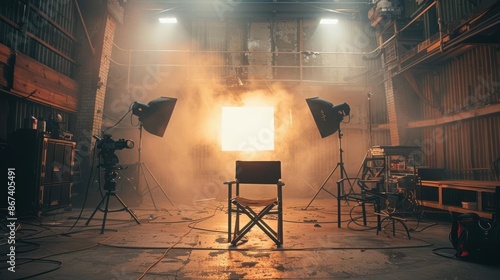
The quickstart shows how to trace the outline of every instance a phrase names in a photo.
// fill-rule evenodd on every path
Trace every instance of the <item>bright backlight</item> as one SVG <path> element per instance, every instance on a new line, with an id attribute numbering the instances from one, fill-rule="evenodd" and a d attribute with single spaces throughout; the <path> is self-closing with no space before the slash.
<path id="1" fill-rule="evenodd" d="M 253 151 L 274 150 L 274 107 L 222 107 L 222 121 L 221 134 L 222 151 Z"/>

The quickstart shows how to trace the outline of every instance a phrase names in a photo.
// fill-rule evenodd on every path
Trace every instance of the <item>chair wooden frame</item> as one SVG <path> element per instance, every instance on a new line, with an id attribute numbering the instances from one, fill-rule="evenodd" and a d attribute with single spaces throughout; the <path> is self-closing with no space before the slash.
<path id="1" fill-rule="evenodd" d="M 236 161 L 236 175 L 234 180 L 224 182 L 228 188 L 228 242 L 235 246 L 254 226 L 258 226 L 279 248 L 283 243 L 283 212 L 282 189 L 285 184 L 281 179 L 281 161 Z M 245 184 L 276 185 L 276 197 L 268 199 L 251 199 L 240 196 L 240 186 Z M 277 225 L 275 230 L 263 220 L 267 215 L 277 215 Z M 251 220 L 241 228 L 240 226 L 240 215 L 243 213 Z M 232 217 L 234 213 L 236 215 L 234 223 L 234 232 L 232 232 L 233 221 Z M 233 197 L 233 187 L 236 191 Z"/>

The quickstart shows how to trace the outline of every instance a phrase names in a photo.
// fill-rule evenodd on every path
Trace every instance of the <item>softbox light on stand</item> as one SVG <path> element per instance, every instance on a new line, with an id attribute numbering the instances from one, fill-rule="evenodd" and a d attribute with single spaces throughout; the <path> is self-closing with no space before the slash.
<path id="1" fill-rule="evenodd" d="M 176 103 L 177 99 L 175 98 L 160 97 L 148 103 L 147 105 L 142 103 L 134 102 L 132 106 L 132 111 L 134 115 L 138 116 L 142 126 L 148 132 L 159 137 L 163 137 L 165 131 L 170 119 Z"/>
<path id="2" fill-rule="evenodd" d="M 306 101 L 322 138 L 324 138 L 338 131 L 339 145 L 339 161 L 335 167 L 330 173 L 309 203 L 304 209 L 306 211 L 318 194 L 323 190 L 335 197 L 335 195 L 324 188 L 326 184 L 335 171 L 340 167 L 340 181 L 346 178 L 348 179 L 344 166 L 343 159 L 342 140 L 342 136 L 340 125 L 344 117 L 350 115 L 350 107 L 346 102 L 335 106 L 331 103 L 317 97 L 305 99 Z"/>
<path id="3" fill-rule="evenodd" d="M 317 97 L 305 99 L 306 100 L 318 129 L 322 138 L 324 138 L 334 133 L 340 129 L 340 124 L 344 117 L 350 114 L 350 108 L 347 103 L 343 103 L 336 106 L 329 102 Z"/>
<path id="4" fill-rule="evenodd" d="M 155 181 L 156 185 L 163 193 L 172 206 L 173 204 L 166 193 L 163 189 L 160 184 L 146 164 L 141 161 L 142 141 L 142 127 L 148 132 L 159 137 L 163 137 L 164 134 L 174 109 L 177 100 L 176 98 L 160 97 L 148 103 L 147 105 L 142 103 L 134 102 L 132 106 L 132 113 L 138 117 L 140 122 L 139 127 L 140 133 L 138 155 L 138 178 L 143 174 L 147 188 L 156 211 L 158 211 L 155 201 L 152 194 L 152 187 L 151 189 L 144 170 L 148 171 L 151 178 Z"/>

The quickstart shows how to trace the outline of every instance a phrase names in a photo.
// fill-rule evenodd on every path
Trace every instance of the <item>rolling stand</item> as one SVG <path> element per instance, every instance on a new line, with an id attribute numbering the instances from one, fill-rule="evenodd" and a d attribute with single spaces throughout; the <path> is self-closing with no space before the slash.
<path id="1" fill-rule="evenodd" d="M 125 204 L 120 197 L 116 194 L 115 190 L 116 186 L 116 182 L 115 180 L 117 173 L 115 168 L 105 168 L 105 175 L 104 173 L 105 183 L 104 188 L 107 192 L 92 214 L 87 221 L 85 225 L 88 225 L 98 210 L 104 212 L 103 220 L 100 234 L 103 234 L 104 232 L 107 215 L 108 212 L 116 212 L 125 210 L 130 214 L 137 224 L 140 224 L 138 218 Z M 109 207 L 108 209 L 110 196 L 114 196 L 120 203 L 123 207 L 122 209 L 109 211 Z M 101 209 L 101 207 L 104 203 L 104 209 Z"/>

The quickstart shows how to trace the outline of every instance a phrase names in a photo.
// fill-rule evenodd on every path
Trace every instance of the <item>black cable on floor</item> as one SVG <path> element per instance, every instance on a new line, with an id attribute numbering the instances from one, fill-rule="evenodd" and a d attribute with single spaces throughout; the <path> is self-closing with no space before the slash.
<path id="1" fill-rule="evenodd" d="M 40 262 L 57 264 L 57 267 L 45 270 L 45 271 L 31 275 L 26 276 L 19 278 L 15 278 L 12 280 L 20 280 L 27 279 L 43 275 L 54 271 L 62 267 L 62 263 L 61 261 L 53 260 L 48 260 L 37 258 L 16 258 L 16 262 L 16 267 L 24 265 L 29 263 L 36 262 Z M 21 263 L 17 263 L 20 260 L 28 260 L 25 262 Z"/>

